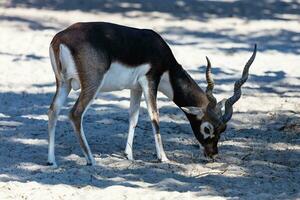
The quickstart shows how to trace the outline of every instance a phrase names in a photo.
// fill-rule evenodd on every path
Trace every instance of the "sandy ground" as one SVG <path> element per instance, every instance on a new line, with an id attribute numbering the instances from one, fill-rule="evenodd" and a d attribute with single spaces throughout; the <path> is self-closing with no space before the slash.
<path id="1" fill-rule="evenodd" d="M 0 185 L 0 199 L 295 199 L 300 198 L 300 70 L 300 1 L 238 1 L 148 1 L 142 4 L 137 1 L 71 1 L 67 3 L 63 1 L 24 1 L 0 1 Z M 49 62 L 48 49 L 49 43 L 56 32 L 77 21 L 108 21 L 138 27 L 151 28 L 161 33 L 171 47 L 177 59 L 199 83 L 204 88 L 205 55 L 210 56 L 213 66 L 213 73 L 217 84 L 215 92 L 219 100 L 232 94 L 233 82 L 241 75 L 241 70 L 251 53 L 254 43 L 258 44 L 259 52 L 251 70 L 251 75 L 243 90 L 243 96 L 234 108 L 235 112 L 227 130 L 222 137 L 219 149 L 221 158 L 212 164 L 204 159 L 185 117 L 174 104 L 161 95 L 159 97 L 162 136 L 167 155 L 172 162 L 168 164 L 158 163 L 156 159 L 154 141 L 144 102 L 142 107 L 134 144 L 134 162 L 126 160 L 123 154 L 127 134 L 128 120 L 129 92 L 125 91 L 100 94 L 87 113 L 84 122 L 86 134 L 97 163 L 95 167 L 85 166 L 85 161 L 67 118 L 68 111 L 76 99 L 78 93 L 73 92 L 63 110 L 57 127 L 56 154 L 59 167 L 55 169 L 46 166 L 47 152 L 47 110 L 55 90 L 54 76 Z"/>

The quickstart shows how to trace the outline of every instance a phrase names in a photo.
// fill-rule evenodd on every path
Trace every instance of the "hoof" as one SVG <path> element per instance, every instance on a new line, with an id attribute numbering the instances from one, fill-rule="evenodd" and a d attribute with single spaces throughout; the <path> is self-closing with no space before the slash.
<path id="1" fill-rule="evenodd" d="M 160 162 L 163 163 L 170 163 L 170 160 L 166 157 L 164 158 L 159 159 Z"/>
<path id="2" fill-rule="evenodd" d="M 55 168 L 57 167 L 57 164 L 54 162 L 47 162 L 47 166 L 49 166 Z"/>
<path id="3" fill-rule="evenodd" d="M 132 154 L 130 155 L 126 153 L 125 152 L 125 156 L 128 160 L 133 161 L 134 161 L 133 155 Z"/>
<path id="4" fill-rule="evenodd" d="M 87 164 L 85 165 L 90 166 L 95 166 L 96 164 L 95 160 L 93 158 L 91 161 L 87 161 Z"/>

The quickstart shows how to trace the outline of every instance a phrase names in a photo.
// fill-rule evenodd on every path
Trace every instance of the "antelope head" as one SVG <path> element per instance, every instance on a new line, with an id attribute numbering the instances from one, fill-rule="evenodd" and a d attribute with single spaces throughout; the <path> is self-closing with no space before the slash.
<path id="1" fill-rule="evenodd" d="M 183 111 L 185 111 L 190 122 L 194 133 L 197 139 L 204 148 L 204 156 L 211 158 L 215 158 L 218 153 L 218 149 L 217 145 L 221 135 L 226 129 L 227 122 L 231 119 L 233 112 L 233 105 L 240 99 L 241 95 L 241 88 L 243 84 L 247 81 L 249 73 L 249 69 L 255 58 L 256 54 L 256 43 L 252 55 L 246 64 L 243 70 L 242 77 L 234 83 L 234 91 L 233 96 L 227 99 L 224 99 L 218 103 L 213 94 L 214 82 L 211 73 L 211 65 L 210 60 L 206 57 L 207 61 L 206 78 L 207 81 L 206 96 L 208 100 L 208 105 L 201 107 L 182 107 Z"/>

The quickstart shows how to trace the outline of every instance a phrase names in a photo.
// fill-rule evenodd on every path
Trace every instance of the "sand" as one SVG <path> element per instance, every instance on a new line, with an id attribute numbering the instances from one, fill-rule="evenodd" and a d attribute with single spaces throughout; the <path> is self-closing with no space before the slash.
<path id="1" fill-rule="evenodd" d="M 137 1 L 74 1 L 68 3 L 63 1 L 0 1 L 0 184 L 0 199 L 176 199 L 300 199 L 300 55 L 300 1 L 262 1 L 258 2 L 246 1 L 148 1 L 143 4 Z M 72 92 L 58 122 L 56 144 L 57 168 L 47 167 L 47 111 L 55 90 L 55 81 L 49 59 L 48 50 L 49 44 L 55 33 L 78 21 L 105 21 L 143 28 L 151 28 L 160 33 L 170 45 L 175 57 L 201 86 L 205 88 L 205 56 L 209 56 L 212 62 L 214 77 L 216 81 L 216 97 L 220 100 L 231 95 L 234 81 L 241 75 L 241 70 L 251 54 L 254 42 L 258 44 L 258 52 L 256 60 L 250 70 L 251 75 L 243 90 L 243 96 L 234 106 L 234 115 L 221 139 L 219 147 L 219 159 L 215 162 L 207 162 L 200 149 L 185 116 L 175 105 L 160 93 L 158 104 L 160 108 L 161 132 L 166 152 L 171 162 L 167 164 L 157 162 L 153 136 L 144 101 L 142 106 L 134 144 L 134 153 L 135 161 L 127 161 L 123 154 L 125 147 L 128 125 L 129 90 L 100 94 L 86 114 L 84 121 L 84 129 L 97 163 L 94 167 L 86 166 L 80 147 L 67 117 L 69 108 L 75 103 L 78 92 Z"/>

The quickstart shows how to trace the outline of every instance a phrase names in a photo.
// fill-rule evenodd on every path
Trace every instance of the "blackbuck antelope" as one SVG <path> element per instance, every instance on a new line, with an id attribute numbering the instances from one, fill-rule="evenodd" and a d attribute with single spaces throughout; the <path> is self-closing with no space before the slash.
<path id="1" fill-rule="evenodd" d="M 185 114 L 190 122 L 193 131 L 197 139 L 204 148 L 204 154 L 209 157 L 214 157 L 218 152 L 217 144 L 221 133 L 225 131 L 227 122 L 231 119 L 233 111 L 232 106 L 241 97 L 241 86 L 247 81 L 249 68 L 255 58 L 256 52 L 256 45 L 252 56 L 244 68 L 242 78 L 235 83 L 233 96 L 226 100 L 218 103 L 213 94 L 214 82 L 211 76 L 211 65 L 208 57 L 206 74 L 207 86 L 205 93 L 176 60 L 170 48 L 160 35 L 151 30 L 134 28 L 108 23 L 94 22 L 92 23 L 77 23 L 58 33 L 53 39 L 50 46 L 50 57 L 56 80 L 57 90 L 49 110 L 49 142 L 48 165 L 56 165 L 54 149 L 55 139 L 55 128 L 59 113 L 71 89 L 77 90 L 81 89 L 80 95 L 70 112 L 69 116 L 88 164 L 92 166 L 95 162 L 83 130 L 82 122 L 84 114 L 94 98 L 100 92 L 104 92 L 130 89 L 130 108 L 128 137 L 125 152 L 128 159 L 133 159 L 132 147 L 135 128 L 137 124 L 142 93 L 145 98 L 152 125 L 158 159 L 163 162 L 168 161 L 167 157 L 164 151 L 159 128 L 159 116 L 157 106 L 157 91 L 160 91 L 176 104 Z M 226 112 L 221 112 L 223 104 Z"/>

